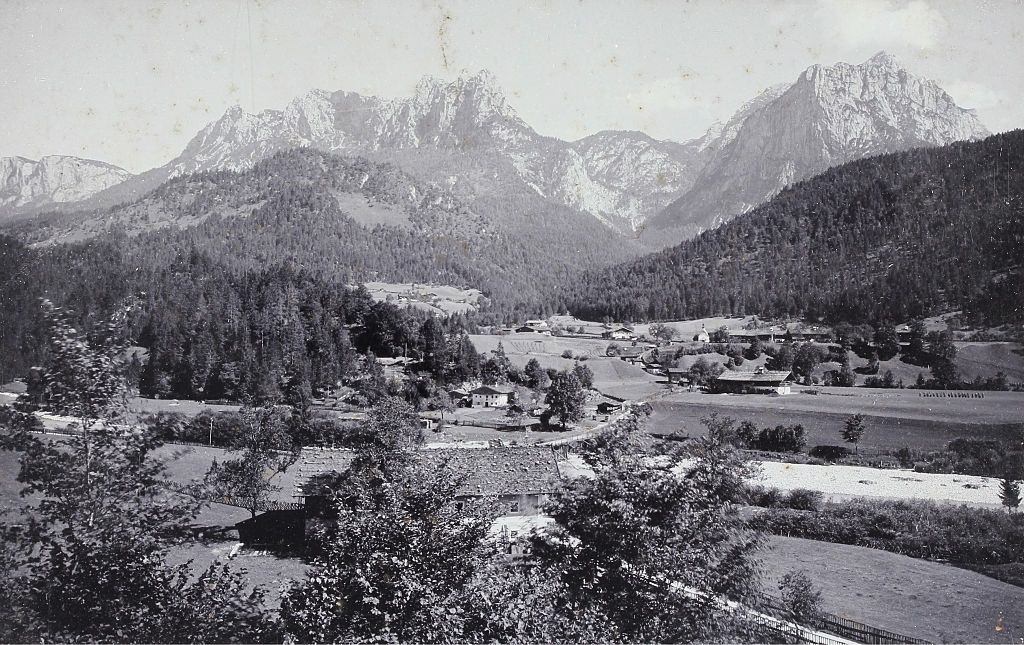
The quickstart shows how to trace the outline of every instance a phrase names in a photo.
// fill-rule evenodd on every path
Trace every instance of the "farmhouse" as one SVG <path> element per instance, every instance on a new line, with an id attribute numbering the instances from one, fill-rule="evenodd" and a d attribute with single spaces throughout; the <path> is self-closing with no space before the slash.
<path id="1" fill-rule="evenodd" d="M 540 514 L 540 509 L 557 488 L 561 476 L 556 453 L 551 447 L 525 446 L 515 447 L 462 448 L 440 450 L 426 449 L 411 451 L 414 464 L 427 468 L 448 468 L 456 477 L 465 478 L 456 492 L 456 499 L 461 502 L 482 498 L 493 498 L 498 501 L 500 514 L 507 516 L 527 516 Z M 332 479 L 347 470 L 355 457 L 353 450 L 312 447 L 304 447 L 301 451 L 297 470 L 294 496 L 302 501 L 308 515 L 316 516 L 326 509 L 326 497 Z"/>
<path id="2" fill-rule="evenodd" d="M 830 328 L 822 326 L 813 325 L 806 327 L 801 326 L 795 329 L 787 330 L 794 340 L 813 342 L 831 342 L 834 338 L 834 333 Z"/>
<path id="3" fill-rule="evenodd" d="M 716 391 L 742 394 L 753 393 L 785 395 L 791 393 L 791 383 L 792 373 L 788 371 L 769 371 L 759 366 L 754 372 L 725 371 L 715 380 L 715 387 Z"/>
<path id="4" fill-rule="evenodd" d="M 634 364 L 642 360 L 642 357 L 645 351 L 645 347 L 634 346 L 622 348 L 617 352 L 620 359 Z"/>
<path id="5" fill-rule="evenodd" d="M 604 401 L 599 403 L 596 407 L 598 413 L 604 415 L 608 415 L 622 410 L 622 404 Z"/>
<path id="6" fill-rule="evenodd" d="M 634 340 L 636 337 L 633 331 L 624 327 L 620 327 L 615 329 L 609 330 L 602 333 L 602 338 L 614 340 Z"/>
<path id="7" fill-rule="evenodd" d="M 786 332 L 781 328 L 773 326 L 768 328 L 754 329 L 728 330 L 729 342 L 747 343 L 751 342 L 756 338 L 766 342 L 774 342 L 783 338 Z"/>
<path id="8" fill-rule="evenodd" d="M 473 408 L 503 407 L 508 405 L 511 401 L 512 389 L 504 386 L 494 385 L 492 386 L 484 385 L 475 389 L 470 392 Z"/>
<path id="9" fill-rule="evenodd" d="M 670 383 L 685 385 L 690 385 L 692 381 L 689 375 L 689 370 L 685 368 L 676 367 L 666 368 L 665 373 Z"/>
<path id="10" fill-rule="evenodd" d="M 529 325 L 523 325 L 514 329 L 515 333 L 546 333 L 546 331 Z"/>

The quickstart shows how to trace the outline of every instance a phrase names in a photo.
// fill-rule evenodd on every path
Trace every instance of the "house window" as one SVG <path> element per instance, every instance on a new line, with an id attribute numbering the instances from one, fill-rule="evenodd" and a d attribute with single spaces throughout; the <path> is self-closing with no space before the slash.
<path id="1" fill-rule="evenodd" d="M 514 513 L 518 513 L 520 510 L 520 506 L 519 501 L 514 501 L 510 503 L 510 512 Z"/>

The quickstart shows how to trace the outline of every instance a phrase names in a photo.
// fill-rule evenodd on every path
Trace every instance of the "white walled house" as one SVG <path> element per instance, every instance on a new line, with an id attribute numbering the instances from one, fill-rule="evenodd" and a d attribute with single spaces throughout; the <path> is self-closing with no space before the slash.
<path id="1" fill-rule="evenodd" d="M 490 386 L 484 385 L 471 391 L 472 403 L 472 408 L 505 407 L 510 403 L 512 393 L 511 389 L 500 386 Z"/>

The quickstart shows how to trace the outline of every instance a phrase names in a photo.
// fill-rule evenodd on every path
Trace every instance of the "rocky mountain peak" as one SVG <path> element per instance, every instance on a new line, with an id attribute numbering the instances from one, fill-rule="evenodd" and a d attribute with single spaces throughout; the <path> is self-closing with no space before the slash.
<path id="1" fill-rule="evenodd" d="M 694 182 L 694 188 L 666 208 L 651 222 L 653 230 L 674 229 L 675 236 L 659 233 L 656 239 L 674 241 L 713 227 L 764 202 L 786 186 L 835 166 L 858 158 L 917 147 L 945 145 L 955 141 L 979 139 L 989 134 L 972 110 L 960 108 L 936 82 L 911 75 L 892 55 L 882 51 L 860 64 L 813 65 L 804 71 L 793 85 L 773 88 L 742 107 L 726 127 L 710 131 L 701 145 L 711 156 Z"/>
<path id="2" fill-rule="evenodd" d="M 107 163 L 63 155 L 48 155 L 37 161 L 20 156 L 0 158 L 0 206 L 12 208 L 39 208 L 54 204 L 78 201 L 89 197 L 105 189 L 122 182 L 132 176 L 130 172 Z"/>

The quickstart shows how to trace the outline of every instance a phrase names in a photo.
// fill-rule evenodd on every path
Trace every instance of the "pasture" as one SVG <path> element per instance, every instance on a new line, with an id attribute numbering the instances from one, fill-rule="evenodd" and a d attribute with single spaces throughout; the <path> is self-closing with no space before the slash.
<path id="1" fill-rule="evenodd" d="M 474 335 L 470 336 L 476 350 L 481 354 L 496 350 L 499 342 L 513 365 L 523 369 L 530 359 L 536 359 L 543 368 L 561 370 L 574 367 L 575 359 L 563 358 L 562 354 L 568 350 L 575 357 L 586 357 L 585 365 L 594 373 L 594 387 L 603 393 L 625 399 L 641 400 L 656 395 L 665 388 L 658 383 L 664 378 L 647 373 L 638 366 L 631 365 L 617 358 L 606 356 L 606 350 L 611 341 L 599 339 L 564 337 L 555 337 L 531 333 L 503 335 Z"/>
<path id="2" fill-rule="evenodd" d="M 760 426 L 799 424 L 804 425 L 808 447 L 821 444 L 842 444 L 840 433 L 846 419 L 853 414 L 863 414 L 867 429 L 860 443 L 860 448 L 879 449 L 897 449 L 905 446 L 923 450 L 942 449 L 949 440 L 959 437 L 1006 439 L 1024 427 L 1024 392 L 985 392 L 983 398 L 955 398 L 928 391 L 855 388 L 813 388 L 817 395 L 803 393 L 807 388 L 796 386 L 793 394 L 785 396 L 707 394 L 698 392 L 675 392 L 652 402 L 653 413 L 648 426 L 651 431 L 662 433 L 682 430 L 697 437 L 705 431 L 700 419 L 714 412 L 740 421 L 749 420 Z"/>
<path id="3" fill-rule="evenodd" d="M 810 576 L 823 595 L 823 608 L 831 613 L 887 630 L 936 642 L 1006 643 L 1019 641 L 1024 635 L 1024 589 L 1001 582 L 980 574 L 947 565 L 862 547 L 775 536 L 771 536 L 763 558 L 765 569 L 765 588 L 776 595 L 778 581 L 786 572 L 802 569 Z"/>
<path id="4" fill-rule="evenodd" d="M 410 306 L 439 315 L 449 315 L 455 313 L 467 313 L 478 309 L 481 292 L 476 289 L 463 289 L 448 285 L 433 285 L 417 283 L 366 282 L 365 286 L 375 301 L 389 301 L 399 306 Z"/>

